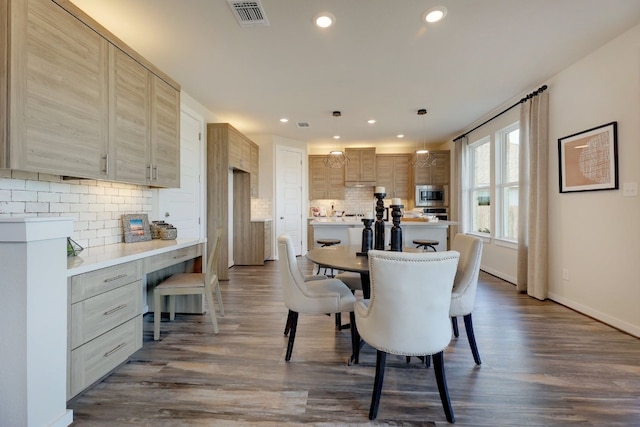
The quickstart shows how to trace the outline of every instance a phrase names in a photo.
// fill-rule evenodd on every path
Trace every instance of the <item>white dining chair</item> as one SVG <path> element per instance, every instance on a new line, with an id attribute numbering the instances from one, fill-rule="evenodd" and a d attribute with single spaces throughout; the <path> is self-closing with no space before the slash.
<path id="1" fill-rule="evenodd" d="M 460 258 L 454 283 L 451 299 L 450 314 L 454 336 L 458 338 L 459 334 L 457 319 L 458 315 L 463 317 L 468 341 L 476 364 L 480 366 L 481 362 L 473 328 L 472 313 L 474 308 L 483 247 L 483 242 L 481 238 L 460 233 L 455 236 L 451 245 L 452 249 L 460 253 Z"/>
<path id="2" fill-rule="evenodd" d="M 332 278 L 305 281 L 299 269 L 292 240 L 288 234 L 284 234 L 278 237 L 278 252 L 279 258 L 278 265 L 285 306 L 288 308 L 290 321 L 289 330 L 289 336 L 285 358 L 285 361 L 289 361 L 291 357 L 296 334 L 299 313 L 310 314 L 331 314 L 345 312 L 349 312 L 351 320 L 352 350 L 353 355 L 358 344 L 353 309 L 355 298 L 347 286 L 339 280 Z"/>
<path id="3" fill-rule="evenodd" d="M 441 400 L 447 420 L 453 424 L 455 420 L 446 382 L 443 352 L 451 340 L 451 325 L 449 314 L 453 284 L 460 253 L 453 251 L 410 253 L 373 250 L 369 252 L 369 270 L 371 286 L 371 298 L 367 300 L 360 300 L 355 303 L 355 318 L 359 335 L 367 343 L 377 349 L 376 372 L 369 414 L 369 419 L 374 420 L 377 415 L 382 388 L 387 354 L 410 356 L 433 355 L 435 375 Z"/>

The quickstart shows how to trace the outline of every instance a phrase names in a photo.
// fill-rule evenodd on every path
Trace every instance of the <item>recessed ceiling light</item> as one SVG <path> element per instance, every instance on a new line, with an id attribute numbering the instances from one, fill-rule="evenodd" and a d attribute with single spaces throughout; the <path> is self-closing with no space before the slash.
<path id="1" fill-rule="evenodd" d="M 286 118 L 282 118 L 281 117 L 280 122 L 285 123 L 289 122 L 288 121 L 288 119 Z"/>
<path id="2" fill-rule="evenodd" d="M 314 22 L 317 27 L 322 28 L 327 28 L 331 26 L 335 23 L 335 16 L 332 14 L 328 12 L 324 12 L 320 14 L 319 14 L 314 18 Z"/>
<path id="3" fill-rule="evenodd" d="M 370 119 L 366 122 L 369 124 L 375 124 L 376 122 L 376 120 L 374 119 Z"/>
<path id="4" fill-rule="evenodd" d="M 339 135 L 335 135 L 334 134 L 333 139 L 340 139 L 340 136 Z"/>
<path id="5" fill-rule="evenodd" d="M 403 134 L 399 134 L 398 133 L 397 138 L 404 138 L 405 135 Z"/>
<path id="6" fill-rule="evenodd" d="M 442 6 L 437 6 L 426 11 L 423 16 L 424 21 L 428 23 L 435 23 L 441 21 L 445 17 L 447 13 L 447 9 Z"/>

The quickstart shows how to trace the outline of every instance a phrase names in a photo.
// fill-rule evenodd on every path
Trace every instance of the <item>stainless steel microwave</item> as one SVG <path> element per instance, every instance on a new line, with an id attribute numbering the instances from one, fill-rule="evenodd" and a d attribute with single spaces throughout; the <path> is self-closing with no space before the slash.
<path id="1" fill-rule="evenodd" d="M 415 207 L 448 206 L 448 185 L 416 185 L 415 196 Z"/>

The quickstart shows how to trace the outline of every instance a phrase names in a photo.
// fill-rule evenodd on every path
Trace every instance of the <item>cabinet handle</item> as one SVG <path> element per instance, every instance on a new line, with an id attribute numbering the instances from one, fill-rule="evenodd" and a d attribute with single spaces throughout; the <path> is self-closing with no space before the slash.
<path id="1" fill-rule="evenodd" d="M 103 282 L 106 283 L 114 281 L 122 278 L 127 277 L 127 274 L 121 274 L 117 276 L 110 278 L 106 279 L 105 278 Z"/>
<path id="2" fill-rule="evenodd" d="M 184 254 L 180 254 L 182 255 L 177 255 L 173 256 L 173 259 L 177 259 L 186 257 L 188 255 Z"/>
<path id="3" fill-rule="evenodd" d="M 153 168 L 153 170 L 155 173 L 155 178 L 152 177 L 152 181 L 153 180 L 157 181 L 158 179 L 158 167 L 156 164 Z"/>
<path id="4" fill-rule="evenodd" d="M 151 164 L 148 164 L 147 167 L 147 180 L 152 181 L 152 168 Z"/>
<path id="5" fill-rule="evenodd" d="M 108 153 L 101 157 L 104 162 L 104 167 L 102 171 L 103 173 L 104 174 L 108 176 L 109 174 L 109 158 Z"/>
<path id="6" fill-rule="evenodd" d="M 122 304 L 110 310 L 104 312 L 103 314 L 106 316 L 110 315 L 114 313 L 127 307 L 127 304 Z"/>
<path id="7" fill-rule="evenodd" d="M 125 341 L 114 348 L 104 353 L 103 357 L 108 357 L 114 353 L 127 345 L 127 344 Z"/>

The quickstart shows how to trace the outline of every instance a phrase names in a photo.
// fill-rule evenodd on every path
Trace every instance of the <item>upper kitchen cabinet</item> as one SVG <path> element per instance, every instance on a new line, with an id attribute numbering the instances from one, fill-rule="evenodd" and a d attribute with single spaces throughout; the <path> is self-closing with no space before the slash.
<path id="1" fill-rule="evenodd" d="M 325 165 L 324 160 L 326 156 L 322 155 L 308 155 L 309 167 L 309 200 L 326 199 L 333 199 L 344 200 L 345 196 L 344 175 L 345 170 L 342 168 L 332 168 Z"/>
<path id="2" fill-rule="evenodd" d="M 0 167 L 84 178 L 115 180 L 138 184 L 166 187 L 179 187 L 179 126 L 180 86 L 67 0 L 0 0 L 0 8 L 3 12 L 0 26 L 8 37 L 0 49 L 0 59 L 7 65 L 9 72 L 0 72 L 0 99 L 5 111 L 0 118 L 2 129 L 0 157 Z"/>
<path id="3" fill-rule="evenodd" d="M 376 157 L 375 148 L 346 148 L 345 153 L 349 159 L 349 163 L 345 166 L 344 175 L 344 180 L 345 186 L 374 186 L 376 182 Z"/>
<path id="4" fill-rule="evenodd" d="M 0 48 L 3 63 L 8 65 L 9 73 L 0 72 L 1 85 L 0 93 L 3 110 L 1 114 L 2 134 L 1 167 L 62 175 L 75 175 L 90 178 L 107 178 L 108 113 L 108 42 L 51 0 L 1 0 L 2 21 L 0 25 L 6 28 L 6 42 Z"/>
<path id="5" fill-rule="evenodd" d="M 429 167 L 424 167 L 422 168 L 416 167 L 414 174 L 414 182 L 416 185 L 429 184 L 448 184 L 450 180 L 450 151 L 436 151 L 430 151 L 430 153 L 435 159 L 435 164 Z"/>
<path id="6" fill-rule="evenodd" d="M 411 187 L 411 175 L 412 171 L 409 162 L 411 158 L 411 154 L 378 154 L 376 157 L 376 186 L 384 186 L 388 198 L 399 198 L 407 200 L 413 198 Z"/>

